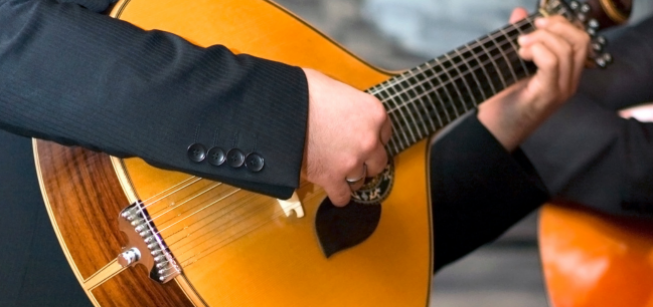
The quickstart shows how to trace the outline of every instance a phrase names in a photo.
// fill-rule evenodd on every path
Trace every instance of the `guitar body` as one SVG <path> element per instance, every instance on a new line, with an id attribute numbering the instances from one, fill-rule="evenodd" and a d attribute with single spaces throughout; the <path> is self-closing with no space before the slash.
<path id="1" fill-rule="evenodd" d="M 588 210 L 578 206 L 567 206 L 548 204 L 540 211 L 539 244 L 547 289 L 552 307 L 568 307 L 653 306 L 653 227 L 649 221 L 616 217 Z"/>
<path id="2" fill-rule="evenodd" d="M 297 191 L 305 212 L 305 217 L 286 216 L 275 199 L 184 174 L 157 169 L 136 158 L 123 160 L 79 148 L 71 148 L 44 141 L 35 141 L 36 161 L 44 197 L 53 225 L 70 264 L 82 287 L 97 306 L 427 306 L 432 272 L 432 255 L 429 196 L 427 190 L 427 141 L 422 141 L 395 157 L 395 184 L 390 196 L 383 202 L 381 219 L 373 235 L 359 245 L 335 254 L 327 259 L 322 252 L 314 228 L 316 210 L 327 194 L 305 181 Z M 146 29 L 158 29 L 173 32 L 200 46 L 223 44 L 238 53 L 246 53 L 299 66 L 314 68 L 359 89 L 366 89 L 389 78 L 391 74 L 370 66 L 274 3 L 262 0 L 158 0 L 119 1 L 111 15 Z M 172 196 L 161 201 L 149 213 L 162 212 L 163 218 L 154 221 L 158 229 L 171 235 L 167 244 L 181 266 L 182 274 L 164 285 L 148 279 L 149 272 L 141 265 L 122 270 L 114 260 L 128 241 L 118 227 L 118 217 L 122 209 L 139 199 L 159 198 L 164 193 L 190 180 L 198 187 L 216 187 L 200 196 L 216 201 L 208 208 L 185 209 L 177 205 L 190 196 Z M 182 222 L 172 223 L 165 216 L 182 217 Z M 184 239 L 193 239 L 196 244 L 177 244 Z"/>

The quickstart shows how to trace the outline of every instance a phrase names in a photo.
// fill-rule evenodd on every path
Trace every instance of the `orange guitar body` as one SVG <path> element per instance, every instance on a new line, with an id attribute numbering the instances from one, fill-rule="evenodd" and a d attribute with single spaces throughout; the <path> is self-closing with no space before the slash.
<path id="1" fill-rule="evenodd" d="M 432 272 L 432 256 L 429 196 L 427 190 L 426 140 L 395 157 L 395 188 L 382 207 L 381 220 L 373 235 L 361 244 L 327 258 L 323 255 L 314 230 L 315 213 L 325 194 L 311 184 L 303 183 L 297 193 L 305 211 L 305 217 L 286 216 L 275 199 L 221 185 L 201 197 L 225 199 L 196 214 L 177 206 L 178 199 L 163 200 L 159 209 L 184 218 L 182 223 L 156 222 L 158 228 L 185 238 L 210 238 L 195 246 L 167 243 L 180 262 L 183 273 L 164 285 L 151 280 L 143 266 L 120 269 L 115 260 L 127 240 L 118 228 L 118 215 L 123 208 L 138 199 L 149 199 L 192 178 L 188 175 L 156 169 L 137 159 L 121 160 L 79 148 L 69 148 L 42 141 L 35 141 L 37 164 L 44 196 L 53 224 L 72 268 L 85 291 L 96 306 L 427 306 Z M 263 0 L 157 0 L 119 1 L 111 15 L 146 29 L 158 29 L 176 33 L 202 47 L 222 43 L 238 53 L 246 53 L 295 65 L 314 68 L 359 89 L 366 89 L 389 78 L 390 74 L 368 65 L 277 5 Z M 188 226 L 202 223 L 211 226 L 190 231 Z M 200 179 L 199 186 L 216 186 L 214 182 Z"/>
<path id="2" fill-rule="evenodd" d="M 617 306 L 640 307 L 653 307 L 653 225 L 648 221 L 613 217 L 572 206 L 547 205 L 542 210 L 540 218 L 539 241 L 547 289 L 552 307 L 612 307 Z"/>

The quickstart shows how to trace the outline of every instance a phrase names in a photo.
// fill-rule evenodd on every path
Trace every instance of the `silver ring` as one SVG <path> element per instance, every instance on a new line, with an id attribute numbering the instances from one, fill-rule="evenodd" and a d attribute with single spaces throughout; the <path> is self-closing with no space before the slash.
<path id="1" fill-rule="evenodd" d="M 351 185 L 357 183 L 365 178 L 366 178 L 367 172 L 367 168 L 366 164 L 363 164 L 363 171 L 361 176 L 355 179 L 345 178 L 346 182 Z"/>

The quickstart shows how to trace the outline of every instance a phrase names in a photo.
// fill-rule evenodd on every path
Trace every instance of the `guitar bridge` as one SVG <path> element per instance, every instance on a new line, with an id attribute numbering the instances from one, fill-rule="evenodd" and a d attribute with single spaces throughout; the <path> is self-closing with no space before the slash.
<path id="1" fill-rule="evenodd" d="M 150 272 L 150 278 L 162 283 L 166 283 L 181 273 L 181 269 L 152 221 L 145 207 L 141 201 L 132 204 L 121 211 L 119 218 L 119 229 L 128 236 L 128 243 L 126 247 L 123 247 L 123 251 L 118 257 L 118 263 L 124 267 L 133 266 L 140 263 L 146 266 Z"/>

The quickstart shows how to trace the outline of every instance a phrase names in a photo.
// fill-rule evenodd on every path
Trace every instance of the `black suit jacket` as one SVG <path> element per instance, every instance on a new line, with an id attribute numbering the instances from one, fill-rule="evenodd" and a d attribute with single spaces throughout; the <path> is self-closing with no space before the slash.
<path id="1" fill-rule="evenodd" d="M 280 197 L 288 196 L 297 185 L 304 147 L 308 97 L 306 79 L 300 69 L 245 55 L 233 55 L 226 47 L 199 48 L 174 35 L 158 31 L 143 31 L 126 23 L 98 14 L 111 4 L 111 0 L 77 0 L 72 4 L 47 0 L 0 0 L 0 126 L 14 133 L 97 149 L 120 157 L 137 156 L 157 166 L 186 172 Z M 437 268 L 469 252 L 479 245 L 495 238 L 513 223 L 542 202 L 547 194 L 520 151 L 508 154 L 473 114 L 466 118 L 432 148 L 430 159 Z M 256 152 L 265 158 L 265 167 L 258 173 L 245 168 L 217 167 L 189 160 L 188 149 L 191 144 L 202 144 L 206 149 L 217 146 L 227 149 L 237 148 L 246 153 Z M 49 263 L 51 269 L 29 273 L 35 262 L 28 255 L 44 253 L 40 245 L 23 245 L 0 254 L 0 259 L 27 259 L 19 265 L 6 268 L 12 277 L 38 278 L 40 286 L 57 279 L 56 267 L 68 270 L 62 256 L 57 263 Z M 27 217 L 43 211 L 42 204 L 35 204 L 33 199 L 7 197 L 16 200 L 2 204 L 11 211 L 15 208 L 25 208 L 24 218 L 14 218 L 2 227 L 28 231 L 40 225 Z M 19 288 L 0 285 L 7 297 L 19 297 L 18 302 L 32 298 Z M 37 191 L 33 177 L 24 181 Z M 2 193 L 12 194 L 16 189 L 1 189 Z"/>
<path id="2" fill-rule="evenodd" d="M 585 71 L 578 93 L 560 111 L 556 113 L 523 144 L 523 148 L 554 197 L 560 200 L 578 202 L 611 214 L 653 217 L 653 123 L 643 123 L 633 119 L 623 119 L 618 115 L 617 110 L 643 103 L 653 102 L 653 16 L 637 24 L 611 34 L 607 50 L 613 55 L 614 63 L 604 70 L 593 69 Z"/>
<path id="3" fill-rule="evenodd" d="M 47 0 L 2 0 L 0 4 L 0 110 L 0 127 L 12 132 L 100 150 L 119 157 L 138 156 L 158 167 L 182 171 L 279 197 L 289 197 L 298 184 L 304 146 L 308 103 L 307 83 L 303 72 L 298 68 L 246 55 L 235 55 L 223 46 L 199 48 L 174 35 L 159 31 L 144 31 L 129 24 L 97 13 L 106 9 L 114 0 L 74 1 L 81 5 Z M 238 150 L 245 156 L 254 153 L 264 158 L 264 168 L 256 173 L 247 167 L 213 166 L 205 160 L 198 163 L 189 158 L 189 147 L 194 144 L 202 145 L 192 148 L 207 151 L 213 147 L 220 147 L 225 151 Z"/>

